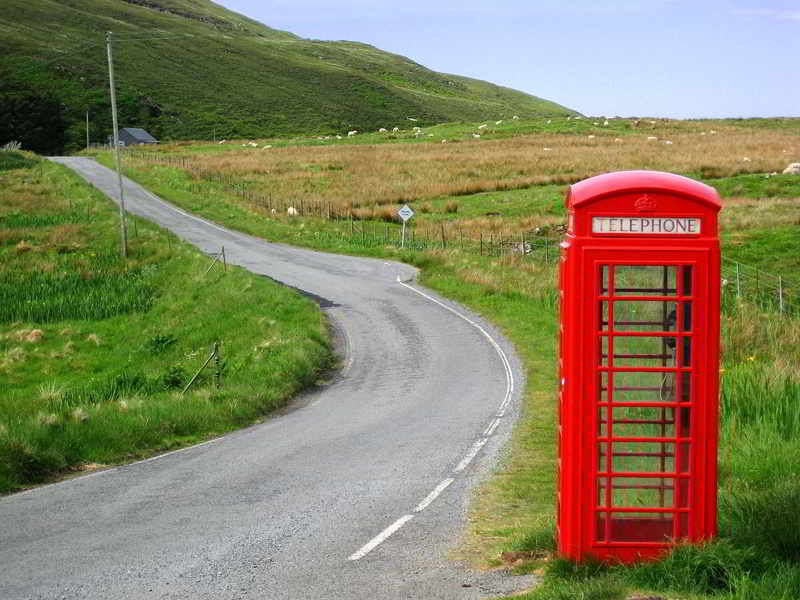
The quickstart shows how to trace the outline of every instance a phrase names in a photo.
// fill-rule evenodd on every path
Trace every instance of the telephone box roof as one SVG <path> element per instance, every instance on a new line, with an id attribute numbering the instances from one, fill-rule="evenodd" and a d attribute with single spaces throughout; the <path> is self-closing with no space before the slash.
<path id="1" fill-rule="evenodd" d="M 685 177 L 669 173 L 654 171 L 634 170 L 603 174 L 586 179 L 570 186 L 567 196 L 568 207 L 576 208 L 580 205 L 587 204 L 606 196 L 628 193 L 661 191 L 688 197 L 706 205 L 718 212 L 722 207 L 717 190 L 707 185 Z"/>

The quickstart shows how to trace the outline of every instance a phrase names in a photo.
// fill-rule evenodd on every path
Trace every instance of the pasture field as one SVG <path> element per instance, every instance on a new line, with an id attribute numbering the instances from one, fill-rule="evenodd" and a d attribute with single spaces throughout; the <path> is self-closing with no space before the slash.
<path id="1" fill-rule="evenodd" d="M 256 421 L 313 382 L 332 361 L 327 328 L 316 305 L 281 286 L 237 268 L 217 266 L 207 273 L 211 260 L 152 224 L 132 218 L 129 224 L 130 244 L 128 260 L 120 259 L 117 207 L 65 168 L 27 153 L 0 152 L 0 465 L 0 494 L 75 472 L 99 468 L 201 440 Z M 180 393 L 208 356 L 215 341 L 221 346 L 221 362 L 204 371 L 186 395 Z"/>
<path id="2" fill-rule="evenodd" d="M 800 598 L 800 464 L 794 459 L 800 451 L 800 320 L 756 307 L 745 300 L 728 303 L 722 316 L 723 358 L 719 469 L 720 541 L 699 547 L 679 547 L 663 561 L 633 568 L 577 566 L 552 558 L 556 446 L 557 276 L 553 261 L 514 252 L 494 254 L 476 251 L 487 237 L 559 236 L 565 184 L 605 171 L 642 168 L 665 170 L 698 178 L 718 189 L 722 196 L 721 233 L 724 256 L 782 275 L 787 289 L 796 291 L 800 261 L 800 177 L 779 174 L 788 163 L 800 161 L 800 120 L 695 121 L 570 119 L 491 123 L 457 124 L 406 132 L 358 135 L 351 139 L 242 140 L 223 144 L 189 143 L 130 152 L 126 157 L 128 174 L 166 199 L 219 222 L 273 240 L 327 250 L 396 258 L 422 267 L 422 283 L 478 311 L 503 329 L 525 360 L 527 381 L 523 419 L 516 426 L 511 452 L 495 477 L 480 489 L 472 504 L 469 530 L 459 555 L 477 565 L 539 572 L 545 582 L 525 598 L 626 598 L 635 593 L 667 595 L 671 598 Z M 434 240 L 425 251 L 398 248 L 399 224 L 390 217 L 403 202 L 415 209 L 412 240 Z M 301 214 L 286 215 L 289 205 Z"/>

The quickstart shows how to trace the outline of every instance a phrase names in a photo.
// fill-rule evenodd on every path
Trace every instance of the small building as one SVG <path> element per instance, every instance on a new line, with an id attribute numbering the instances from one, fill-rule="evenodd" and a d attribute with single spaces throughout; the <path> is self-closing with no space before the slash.
<path id="1" fill-rule="evenodd" d="M 123 128 L 119 130 L 119 140 L 120 146 L 128 146 L 146 144 L 157 144 L 159 141 L 142 128 Z M 108 144 L 113 146 L 113 136 L 110 136 Z"/>

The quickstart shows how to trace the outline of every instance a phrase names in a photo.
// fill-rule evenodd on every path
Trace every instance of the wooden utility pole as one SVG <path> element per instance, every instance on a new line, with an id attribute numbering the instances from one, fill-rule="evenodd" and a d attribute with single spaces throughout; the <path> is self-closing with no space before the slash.
<path id="1" fill-rule="evenodd" d="M 111 100 L 113 128 L 113 135 L 115 159 L 119 188 L 119 204 L 121 235 L 121 251 L 123 258 L 127 256 L 127 233 L 126 216 L 124 200 L 123 183 L 121 171 L 119 147 L 119 137 L 117 111 L 115 89 L 113 63 L 111 41 L 112 32 L 108 31 L 106 35 L 107 54 L 108 60 L 110 92 Z"/>

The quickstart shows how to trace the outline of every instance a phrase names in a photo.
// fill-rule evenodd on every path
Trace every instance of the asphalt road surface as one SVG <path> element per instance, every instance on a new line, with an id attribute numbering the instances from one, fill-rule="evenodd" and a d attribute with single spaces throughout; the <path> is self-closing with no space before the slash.
<path id="1" fill-rule="evenodd" d="M 227 260 L 308 293 L 318 301 L 333 325 L 345 366 L 332 383 L 296 401 L 294 408 L 261 424 L 191 448 L 0 498 L 0 599 L 34 598 L 290 599 L 452 598 L 466 599 L 496 596 L 529 585 L 530 579 L 470 571 L 449 556 L 463 533 L 469 492 L 496 463 L 517 412 L 522 381 L 520 364 L 509 343 L 478 316 L 414 284 L 415 269 L 397 263 L 319 253 L 271 243 L 222 228 L 173 207 L 126 179 L 125 196 L 128 210 L 158 223 L 206 252 L 217 252 L 224 244 Z M 70 167 L 111 197 L 117 198 L 117 175 L 90 159 L 73 157 L 53 159 Z"/>

